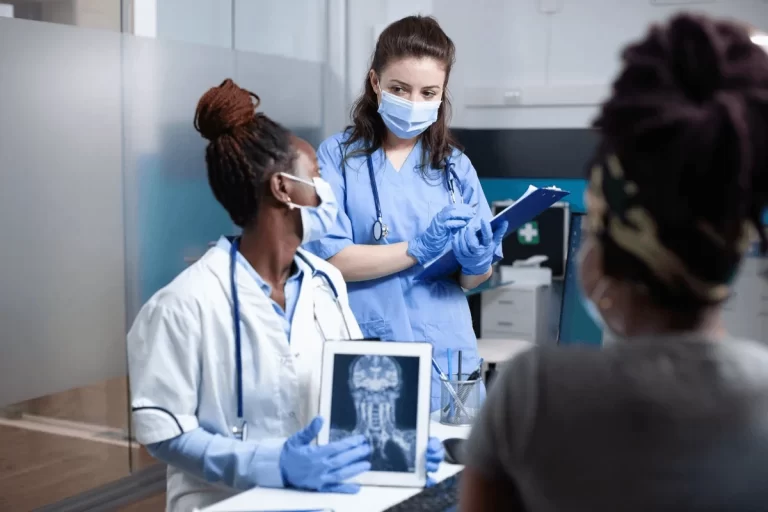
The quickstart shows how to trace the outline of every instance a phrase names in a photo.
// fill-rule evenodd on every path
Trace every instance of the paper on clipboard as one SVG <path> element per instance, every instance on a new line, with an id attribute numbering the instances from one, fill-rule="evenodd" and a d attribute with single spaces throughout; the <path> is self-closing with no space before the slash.
<path id="1" fill-rule="evenodd" d="M 569 194 L 570 193 L 556 187 L 538 188 L 530 184 L 525 193 L 511 205 L 491 219 L 491 226 L 495 231 L 505 220 L 508 225 L 504 238 L 515 232 L 523 225 Z M 424 265 L 423 270 L 416 276 L 417 280 L 423 281 L 443 278 L 456 272 L 460 267 L 450 246 L 441 256 Z"/>
<path id="2" fill-rule="evenodd" d="M 537 190 L 539 188 L 532 185 L 529 185 L 527 191 L 516 201 L 520 201 L 524 199 L 530 195 Z M 554 187 L 552 187 L 552 189 L 561 190 Z"/>

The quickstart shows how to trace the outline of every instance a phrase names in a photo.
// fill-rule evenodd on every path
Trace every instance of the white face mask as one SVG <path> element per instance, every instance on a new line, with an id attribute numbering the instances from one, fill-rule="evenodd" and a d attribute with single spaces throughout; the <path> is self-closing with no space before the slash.
<path id="1" fill-rule="evenodd" d="M 421 134 L 437 120 L 441 101 L 419 102 L 413 102 L 382 90 L 382 96 L 378 111 L 388 129 L 396 136 L 401 139 L 411 139 Z"/>
<path id="2" fill-rule="evenodd" d="M 299 205 L 292 202 L 286 202 L 291 209 L 299 208 L 300 210 L 302 225 L 302 245 L 322 238 L 329 232 L 336 220 L 338 212 L 338 207 L 334 193 L 329 183 L 318 177 L 313 178 L 313 182 L 285 173 L 279 173 L 284 177 L 315 188 L 320 203 L 317 207 L 311 206 Z"/>

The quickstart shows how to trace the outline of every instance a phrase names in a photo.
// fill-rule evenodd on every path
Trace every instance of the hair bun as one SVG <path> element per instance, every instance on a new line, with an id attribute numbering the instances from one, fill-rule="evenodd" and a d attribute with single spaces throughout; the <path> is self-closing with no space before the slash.
<path id="1" fill-rule="evenodd" d="M 194 125 L 197 131 L 207 140 L 212 141 L 225 134 L 229 133 L 238 128 L 251 124 L 256 118 L 256 109 L 260 103 L 259 97 L 255 94 L 240 87 L 230 79 L 226 79 L 220 86 L 209 89 L 201 98 L 198 103 L 195 115 Z"/>

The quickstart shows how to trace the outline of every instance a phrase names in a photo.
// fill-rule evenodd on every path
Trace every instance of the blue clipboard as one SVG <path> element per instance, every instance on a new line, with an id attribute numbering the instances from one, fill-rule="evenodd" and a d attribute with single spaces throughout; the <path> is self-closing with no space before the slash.
<path id="1" fill-rule="evenodd" d="M 515 232 L 527 222 L 533 219 L 548 208 L 569 194 L 569 192 L 554 188 L 538 188 L 531 185 L 523 196 L 497 215 L 491 221 L 491 227 L 495 230 L 502 222 L 507 221 L 508 225 L 504 238 Z M 424 265 L 423 269 L 414 279 L 424 281 L 442 279 L 456 272 L 460 267 L 450 246 L 443 254 Z"/>

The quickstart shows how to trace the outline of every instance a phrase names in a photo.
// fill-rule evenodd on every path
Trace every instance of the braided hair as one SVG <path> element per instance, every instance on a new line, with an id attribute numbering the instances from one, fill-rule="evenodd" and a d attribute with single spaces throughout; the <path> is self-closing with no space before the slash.
<path id="1" fill-rule="evenodd" d="M 588 223 L 602 243 L 604 272 L 608 276 L 634 282 L 647 289 L 657 304 L 681 312 L 698 312 L 729 297 L 729 285 L 756 229 L 764 252 L 767 242 L 760 219 L 768 201 L 768 55 L 750 40 L 746 27 L 697 15 L 679 15 L 665 25 L 652 27 L 646 37 L 623 52 L 623 68 L 613 85 L 613 91 L 593 125 L 601 132 L 602 141 L 591 169 L 587 199 L 591 202 Z"/>
<path id="2" fill-rule="evenodd" d="M 279 171 L 291 172 L 296 156 L 292 143 L 292 133 L 262 113 L 255 112 L 261 101 L 257 95 L 238 86 L 230 79 L 226 79 L 222 84 L 207 91 L 198 102 L 194 122 L 195 129 L 209 141 L 205 154 L 209 182 L 215 197 L 226 210 L 235 224 L 240 227 L 245 227 L 255 219 L 260 203 L 264 184 L 272 174 Z"/>

